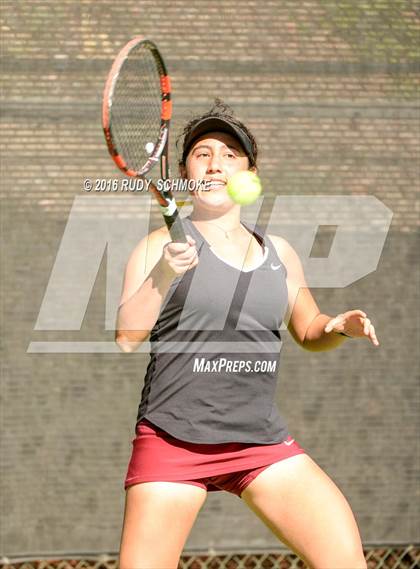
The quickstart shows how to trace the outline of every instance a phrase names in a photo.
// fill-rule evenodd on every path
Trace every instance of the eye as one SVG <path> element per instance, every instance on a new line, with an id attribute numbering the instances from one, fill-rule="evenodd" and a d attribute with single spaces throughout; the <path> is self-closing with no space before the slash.
<path id="1" fill-rule="evenodd" d="M 205 151 L 200 151 L 202 152 L 199 152 L 195 155 L 199 158 L 204 157 L 208 157 L 209 155 L 209 153 Z"/>
<path id="2" fill-rule="evenodd" d="M 225 152 L 225 156 L 230 159 L 236 158 L 236 155 L 232 152 L 227 152 L 226 154 Z"/>

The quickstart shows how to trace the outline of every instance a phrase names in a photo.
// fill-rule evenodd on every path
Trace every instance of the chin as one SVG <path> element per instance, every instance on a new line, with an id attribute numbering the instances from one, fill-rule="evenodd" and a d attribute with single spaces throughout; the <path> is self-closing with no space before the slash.
<path id="1" fill-rule="evenodd" d="M 208 210 L 215 211 L 227 211 L 233 208 L 236 204 L 230 200 L 226 194 L 222 195 L 214 193 L 213 195 L 200 196 L 200 197 L 193 199 L 194 206 Z"/>

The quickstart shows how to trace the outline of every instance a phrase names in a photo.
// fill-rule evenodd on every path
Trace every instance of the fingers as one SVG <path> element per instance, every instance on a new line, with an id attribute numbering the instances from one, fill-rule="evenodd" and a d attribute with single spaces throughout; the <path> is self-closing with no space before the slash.
<path id="1" fill-rule="evenodd" d="M 372 325 L 370 319 L 365 317 L 364 322 L 364 329 L 363 331 L 366 336 L 371 340 L 374 345 L 378 346 L 379 342 L 376 335 L 374 326 Z"/>
<path id="2" fill-rule="evenodd" d="M 340 314 L 336 316 L 336 317 L 329 321 L 324 330 L 327 333 L 331 332 L 335 327 L 339 325 L 344 323 L 344 314 Z"/>
<path id="3" fill-rule="evenodd" d="M 361 334 L 368 337 L 375 346 L 379 346 L 379 342 L 376 335 L 375 329 L 369 318 L 367 316 L 365 312 L 357 309 L 345 312 L 344 314 L 339 314 L 328 322 L 324 329 L 327 334 L 333 330 L 339 332 L 343 332 L 347 335 L 354 337 L 360 336 Z M 359 324 L 356 325 L 356 328 L 354 326 L 355 319 L 353 317 L 353 324 L 351 324 L 351 317 L 358 316 Z M 356 330 L 357 327 L 360 330 Z"/>
<path id="4" fill-rule="evenodd" d="M 367 317 L 367 314 L 363 311 L 359 309 L 356 309 L 348 311 L 346 313 L 347 316 L 355 315 L 359 315 L 363 317 L 363 318 Z"/>
<path id="5" fill-rule="evenodd" d="M 363 331 L 365 335 L 368 335 L 369 333 L 369 328 L 371 324 L 371 323 L 370 319 L 366 317 L 363 322 Z"/>
<path id="6" fill-rule="evenodd" d="M 196 253 L 196 250 L 194 246 L 190 246 L 188 250 L 180 252 L 178 252 L 169 246 L 165 248 L 164 255 L 167 260 L 173 259 L 176 259 L 181 262 L 187 260 L 191 260 L 192 256 Z"/>
<path id="7" fill-rule="evenodd" d="M 187 243 L 169 242 L 164 246 L 163 257 L 172 270 L 177 274 L 181 274 L 194 267 L 198 264 L 198 253 L 195 245 L 195 241 L 191 236 L 187 235 Z"/>
<path id="8" fill-rule="evenodd" d="M 375 330 L 373 325 L 371 323 L 369 330 L 369 335 L 371 340 L 374 345 L 379 346 L 379 342 L 376 336 Z"/>
<path id="9" fill-rule="evenodd" d="M 183 252 L 187 252 L 190 248 L 191 247 L 195 245 L 195 241 L 190 235 L 186 235 L 187 241 L 186 243 L 176 242 L 168 242 L 164 247 L 164 249 L 168 250 L 171 254 L 175 255 L 176 254 L 182 254 Z"/>

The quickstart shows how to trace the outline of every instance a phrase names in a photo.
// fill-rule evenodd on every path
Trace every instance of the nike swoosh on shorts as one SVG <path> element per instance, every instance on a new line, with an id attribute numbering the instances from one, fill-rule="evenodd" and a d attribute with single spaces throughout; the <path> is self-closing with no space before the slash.
<path id="1" fill-rule="evenodd" d="M 276 270 L 280 269 L 281 265 L 274 265 L 274 263 L 271 263 L 271 268 L 272 270 Z"/>

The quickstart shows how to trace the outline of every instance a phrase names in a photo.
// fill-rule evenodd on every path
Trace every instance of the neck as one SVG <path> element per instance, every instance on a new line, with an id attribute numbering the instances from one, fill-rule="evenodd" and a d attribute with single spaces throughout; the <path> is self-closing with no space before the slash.
<path id="1" fill-rule="evenodd" d="M 191 220 L 200 224 L 206 225 L 208 223 L 215 223 L 219 226 L 225 228 L 223 229 L 229 230 L 238 227 L 240 224 L 240 212 L 239 208 L 236 210 L 232 210 L 225 213 L 218 213 L 207 211 L 195 211 L 194 209 L 190 216 Z"/>

